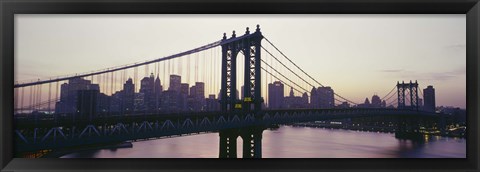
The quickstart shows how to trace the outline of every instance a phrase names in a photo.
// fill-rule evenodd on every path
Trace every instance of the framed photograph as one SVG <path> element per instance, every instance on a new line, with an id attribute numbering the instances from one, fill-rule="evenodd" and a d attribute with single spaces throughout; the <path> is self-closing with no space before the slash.
<path id="1" fill-rule="evenodd" d="M 349 1 L 293 2 L 193 2 L 148 1 L 142 2 L 116 1 L 102 2 L 74 1 L 1 1 L 2 8 L 1 109 L 1 169 L 7 171 L 44 170 L 84 171 L 119 170 L 141 171 L 156 170 L 285 170 L 353 171 L 360 170 L 444 170 L 453 171 L 478 170 L 478 61 L 480 12 L 478 1 L 439 1 L 374 2 L 357 0 Z"/>

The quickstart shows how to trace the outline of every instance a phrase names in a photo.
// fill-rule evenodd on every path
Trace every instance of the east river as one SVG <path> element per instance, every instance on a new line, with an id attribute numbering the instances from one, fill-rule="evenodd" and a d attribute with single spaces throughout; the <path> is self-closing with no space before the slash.
<path id="1" fill-rule="evenodd" d="M 334 129 L 315 128 L 303 127 L 282 126 L 274 130 L 267 130 L 263 131 L 262 149 L 263 158 L 466 158 L 466 139 L 435 136 L 429 136 L 425 138 L 425 142 L 414 142 L 407 140 L 400 140 L 395 138 L 393 133 L 383 133 Z M 204 134 L 133 142 L 133 147 L 129 148 L 121 148 L 90 150 L 72 153 L 61 156 L 61 158 L 218 158 L 219 146 L 219 137 L 218 133 L 208 133 Z M 242 141 L 240 137 L 237 140 L 237 153 L 240 159 L 242 155 Z"/>

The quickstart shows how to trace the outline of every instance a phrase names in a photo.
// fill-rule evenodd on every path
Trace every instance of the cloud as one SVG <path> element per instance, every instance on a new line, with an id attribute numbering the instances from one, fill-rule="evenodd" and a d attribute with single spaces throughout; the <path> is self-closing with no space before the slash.
<path id="1" fill-rule="evenodd" d="M 454 44 L 450 45 L 444 47 L 446 48 L 449 49 L 466 49 L 466 44 Z"/>
<path id="2" fill-rule="evenodd" d="M 448 72 L 438 73 L 430 73 L 430 78 L 433 80 L 447 80 L 453 77 L 462 76 L 462 75 L 466 75 L 466 67 L 464 66 L 460 67 L 459 67 L 453 70 Z"/>
<path id="3" fill-rule="evenodd" d="M 449 71 L 443 72 L 430 72 L 422 73 L 400 69 L 386 70 L 380 70 L 380 71 L 385 73 L 388 77 L 405 78 L 409 80 L 411 79 L 414 80 L 430 80 L 443 81 L 451 79 L 459 76 L 466 75 L 466 68 L 465 66 L 461 66 L 456 68 Z"/>
<path id="4" fill-rule="evenodd" d="M 402 72 L 405 70 L 401 69 L 393 69 L 389 70 L 379 70 L 382 72 L 391 73 L 395 73 Z"/>
<path id="5" fill-rule="evenodd" d="M 429 79 L 432 80 L 438 80 L 436 81 L 443 80 L 447 80 L 451 78 L 456 76 L 457 75 L 453 75 L 448 73 L 431 73 Z"/>

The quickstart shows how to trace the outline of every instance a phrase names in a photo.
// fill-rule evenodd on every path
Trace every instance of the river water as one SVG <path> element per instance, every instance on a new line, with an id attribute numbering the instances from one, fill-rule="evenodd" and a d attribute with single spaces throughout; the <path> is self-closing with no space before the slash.
<path id="1" fill-rule="evenodd" d="M 263 131 L 262 150 L 263 158 L 466 158 L 466 139 L 435 136 L 430 136 L 425 138 L 425 142 L 422 143 L 396 139 L 392 133 L 382 133 L 334 129 L 282 126 L 275 130 L 267 130 Z M 218 158 L 219 153 L 219 138 L 218 133 L 203 134 L 161 139 L 133 142 L 133 148 L 127 148 L 91 150 L 72 153 L 63 156 L 60 158 Z M 242 155 L 242 141 L 240 137 L 237 140 L 237 152 L 239 159 Z"/>

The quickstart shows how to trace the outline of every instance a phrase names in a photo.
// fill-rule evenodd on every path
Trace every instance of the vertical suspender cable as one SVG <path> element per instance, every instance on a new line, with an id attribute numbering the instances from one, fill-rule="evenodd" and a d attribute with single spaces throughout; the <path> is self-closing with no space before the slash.
<path id="1" fill-rule="evenodd" d="M 166 86 L 166 79 L 167 81 L 166 77 L 167 79 L 166 74 L 166 62 L 164 61 L 162 61 L 163 65 L 163 82 L 166 88 L 167 84 Z"/>
<path id="2" fill-rule="evenodd" d="M 182 65 L 181 67 L 182 63 L 182 57 L 179 57 L 177 62 L 178 62 L 177 66 L 178 74 L 181 76 L 185 76 L 183 75 L 182 74 Z"/>
<path id="3" fill-rule="evenodd" d="M 103 74 L 104 78 L 104 87 L 105 95 L 108 95 L 108 73 L 104 73 L 106 74 Z"/>
<path id="4" fill-rule="evenodd" d="M 213 79 L 212 84 L 213 94 L 218 94 L 216 90 L 217 82 L 216 78 L 217 72 L 217 59 L 218 55 L 217 57 L 218 52 L 216 51 L 219 49 L 215 48 L 214 49 L 213 65 L 212 70 L 213 68 Z M 217 96 L 218 98 L 218 95 Z"/>
<path id="5" fill-rule="evenodd" d="M 61 100 L 59 96 L 58 95 L 59 87 L 59 83 L 57 80 L 56 85 L 56 89 L 55 89 L 56 91 L 55 96 L 55 100 L 56 98 L 59 102 Z M 55 109 L 54 114 L 55 124 L 57 120 L 57 112 Z M 56 105 L 57 106 L 55 103 L 55 108 L 56 109 L 57 109 Z"/>
<path id="6" fill-rule="evenodd" d="M 31 101 L 29 107 L 30 105 L 30 109 L 32 110 L 32 113 L 35 107 L 34 104 L 35 104 L 36 92 L 36 86 L 38 85 L 33 85 L 32 88 L 31 97 Z"/>
<path id="7" fill-rule="evenodd" d="M 35 86 L 30 86 L 29 96 L 30 94 L 29 99 L 29 107 L 28 105 L 29 109 L 27 110 L 33 110 L 33 103 L 32 105 L 33 101 L 33 98 L 34 94 L 33 90 L 35 89 L 32 89 L 36 86 L 34 85 Z"/>
<path id="8" fill-rule="evenodd" d="M 199 73 L 198 68 L 198 53 L 199 55 L 198 51 L 195 55 L 195 69 L 194 74 L 195 72 L 195 78 L 193 82 L 193 83 L 198 81 L 198 71 Z"/>
<path id="9" fill-rule="evenodd" d="M 186 64 L 187 62 L 187 68 L 186 66 L 187 71 L 187 75 L 186 73 L 187 76 L 186 75 L 187 78 L 186 82 L 189 84 L 190 84 L 190 64 L 191 58 L 190 53 L 187 57 Z"/>
<path id="10" fill-rule="evenodd" d="M 102 87 L 101 82 L 102 84 L 101 75 L 100 73 L 98 76 L 97 74 L 97 82 L 99 86 L 99 93 L 100 93 L 104 90 L 101 90 L 101 85 Z"/>
<path id="11" fill-rule="evenodd" d="M 23 108 L 24 98 L 24 87 L 22 87 L 21 90 L 21 95 L 20 108 L 20 110 L 21 108 L 20 113 L 22 112 L 24 107 Z"/>
<path id="12" fill-rule="evenodd" d="M 137 92 L 137 80 L 138 70 L 136 66 L 134 69 L 134 92 Z"/>
<path id="13" fill-rule="evenodd" d="M 36 108 L 41 109 L 42 94 L 42 85 L 40 84 L 38 89 L 39 89 L 38 95 L 38 99 L 37 104 L 38 102 L 38 107 Z"/>
<path id="14" fill-rule="evenodd" d="M 116 72 L 112 72 L 113 82 L 113 91 L 116 92 L 117 78 L 118 76 L 113 74 Z"/>
<path id="15" fill-rule="evenodd" d="M 48 113 L 52 112 L 51 111 L 51 100 L 52 102 L 51 97 L 51 83 L 49 83 L 49 87 L 48 98 Z"/>
<path id="16" fill-rule="evenodd" d="M 149 64 L 147 64 L 144 66 L 145 72 L 145 73 L 144 77 L 148 77 L 149 75 Z"/>
<path id="17" fill-rule="evenodd" d="M 202 80 L 205 84 L 206 82 L 206 55 L 207 57 L 206 52 L 203 52 L 202 50 L 203 57 L 202 55 L 203 60 L 200 61 L 203 62 L 202 71 L 203 71 Z"/>

